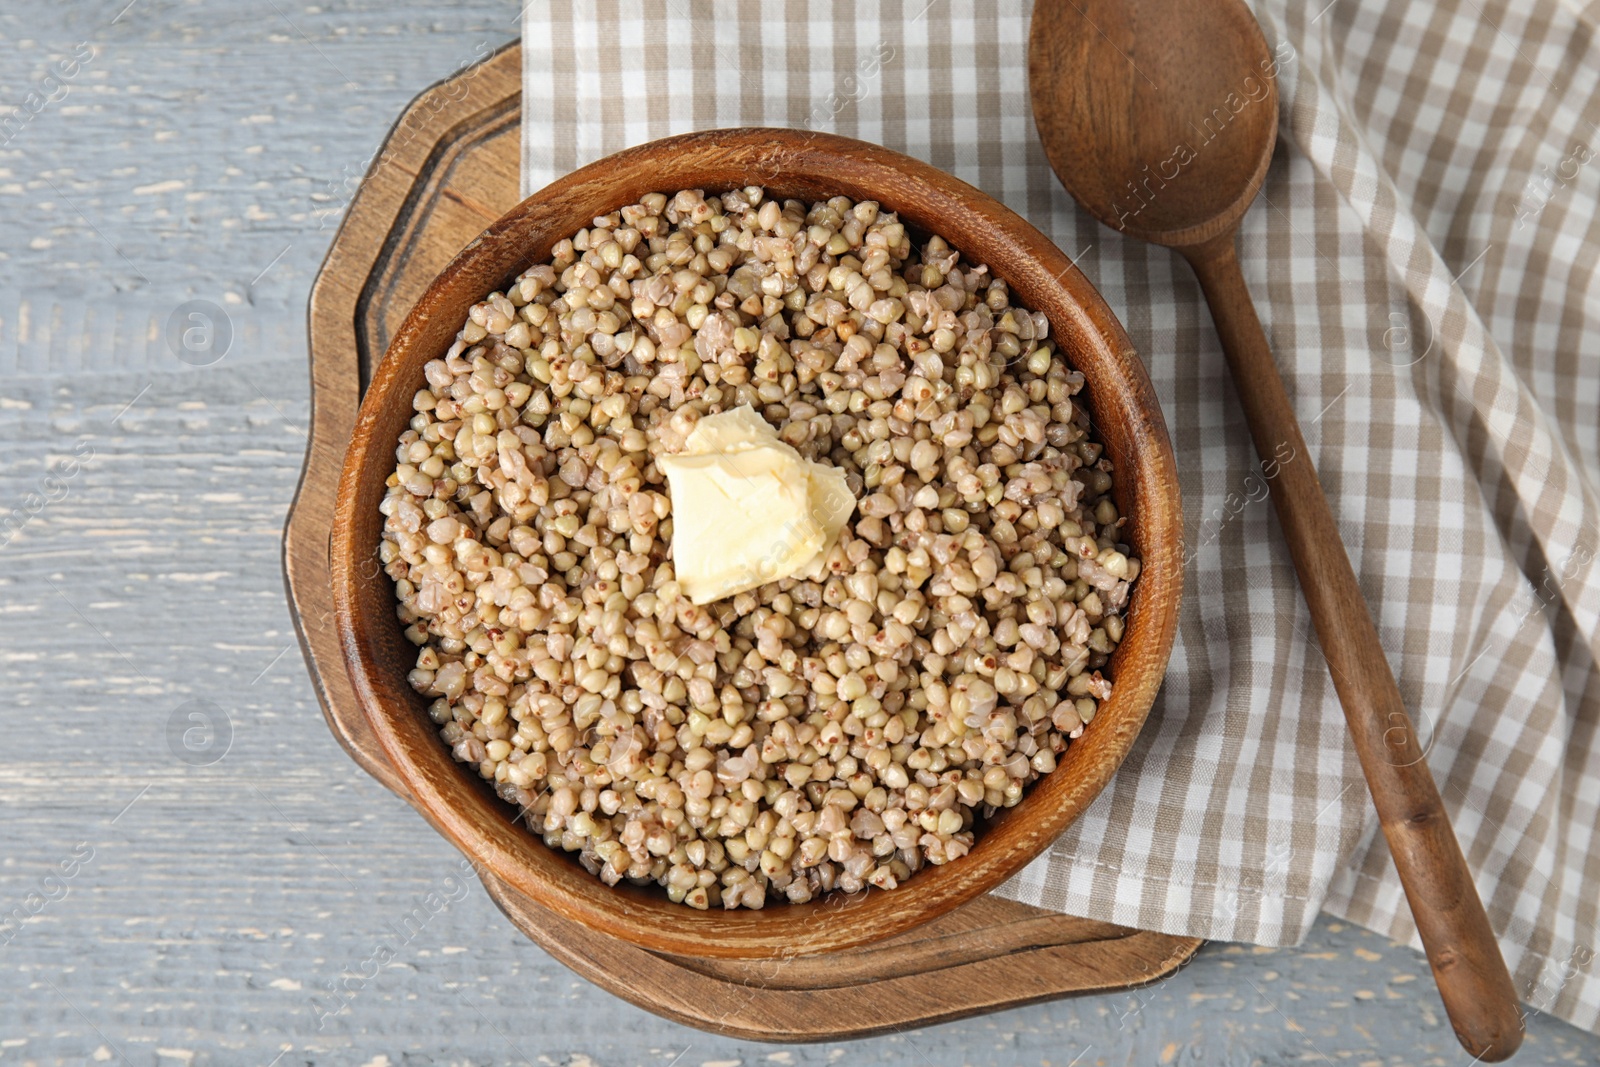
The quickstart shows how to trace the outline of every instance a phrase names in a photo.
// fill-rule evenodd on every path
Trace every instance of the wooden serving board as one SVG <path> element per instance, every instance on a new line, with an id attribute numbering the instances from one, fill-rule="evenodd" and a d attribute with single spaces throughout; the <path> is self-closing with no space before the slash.
<path id="1" fill-rule="evenodd" d="M 391 790 L 409 800 L 366 725 L 352 691 L 332 623 L 328 546 L 339 472 L 363 390 L 394 332 L 417 298 L 452 257 L 519 199 L 521 51 L 515 42 L 421 95 L 400 118 L 354 198 L 313 287 L 309 314 L 313 415 L 306 465 L 285 533 L 285 578 L 302 647 L 329 726 L 356 762 Z M 616 995 L 675 1021 L 731 1036 L 774 1041 L 827 1040 L 881 1033 L 1062 996 L 1111 991 L 1155 981 L 1179 968 L 1201 942 L 1072 917 L 986 896 L 909 933 L 852 951 L 782 961 L 714 961 L 654 953 L 594 932 L 549 912 L 486 874 L 485 888 L 514 925 L 568 967 Z"/>

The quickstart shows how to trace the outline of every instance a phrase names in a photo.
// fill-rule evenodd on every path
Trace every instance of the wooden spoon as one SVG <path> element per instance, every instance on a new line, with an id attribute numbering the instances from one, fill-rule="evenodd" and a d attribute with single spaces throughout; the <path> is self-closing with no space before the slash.
<path id="1" fill-rule="evenodd" d="M 1248 8 L 1237 0 L 1037 0 L 1032 20 L 1029 63 L 1034 116 L 1049 162 L 1071 195 L 1101 222 L 1126 234 L 1176 249 L 1190 262 L 1208 301 L 1259 457 L 1280 460 L 1270 491 L 1367 781 L 1441 995 L 1461 1045 L 1480 1060 L 1499 1061 L 1516 1051 L 1523 1033 L 1518 999 L 1385 656 L 1244 282 L 1234 251 L 1237 226 L 1263 182 L 1273 152 L 1277 123 L 1276 62 Z"/>

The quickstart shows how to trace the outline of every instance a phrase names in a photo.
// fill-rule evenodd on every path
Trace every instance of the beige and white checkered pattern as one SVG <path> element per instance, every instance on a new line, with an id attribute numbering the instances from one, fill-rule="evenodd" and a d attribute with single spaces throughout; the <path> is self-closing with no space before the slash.
<path id="1" fill-rule="evenodd" d="M 1256 10 L 1281 62 L 1281 141 L 1261 198 L 1244 222 L 1240 259 L 1403 693 L 1420 718 L 1431 764 L 1524 999 L 1590 1030 L 1600 1023 L 1600 798 L 1600 576 L 1600 281 L 1596 277 L 1600 61 L 1594 9 L 1555 0 L 1336 0 L 1326 7 L 1260 0 Z M 1031 120 L 1025 60 L 1029 4 L 967 0 L 561 2 L 529 4 L 524 29 L 524 190 L 532 191 L 573 168 L 628 145 L 692 129 L 758 124 L 831 130 L 905 150 L 989 191 L 1049 233 L 1099 287 L 1144 356 L 1173 432 L 1187 512 L 1187 597 L 1167 683 L 1135 751 L 1100 800 L 1054 847 L 1000 892 L 1045 907 L 1161 931 L 1272 944 L 1295 943 L 1323 908 L 1401 939 L 1415 936 L 1326 672 L 1197 284 L 1178 256 L 1119 237 L 1076 209 L 1046 166 Z"/>

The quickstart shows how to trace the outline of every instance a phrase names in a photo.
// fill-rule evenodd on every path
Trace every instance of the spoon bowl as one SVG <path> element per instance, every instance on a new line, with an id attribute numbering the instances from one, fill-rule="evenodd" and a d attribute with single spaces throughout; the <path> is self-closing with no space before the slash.
<path id="1" fill-rule="evenodd" d="M 1056 10 L 1054 17 L 1032 19 L 1029 60 L 1035 119 L 1050 164 L 1072 196 L 1103 224 L 1140 239 L 1175 248 L 1201 243 L 1235 227 L 1263 183 L 1275 145 L 1278 110 L 1276 79 L 1278 61 L 1247 8 L 1236 3 L 1174 3 L 1169 0 L 1126 0 L 1118 3 L 1060 0 L 1040 5 Z"/>

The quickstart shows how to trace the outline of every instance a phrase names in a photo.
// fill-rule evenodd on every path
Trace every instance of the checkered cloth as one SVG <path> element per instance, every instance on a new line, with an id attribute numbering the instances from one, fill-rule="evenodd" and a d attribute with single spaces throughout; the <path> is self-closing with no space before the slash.
<path id="1" fill-rule="evenodd" d="M 1531 1005 L 1593 1030 L 1600 1024 L 1600 816 L 1600 576 L 1600 281 L 1595 280 L 1600 164 L 1592 158 L 1600 67 L 1593 8 L 1551 0 L 1337 0 L 1325 7 L 1261 0 L 1256 10 L 1280 61 L 1281 139 L 1261 197 L 1244 222 L 1239 256 L 1360 581 L 1520 991 Z M 1100 289 L 1144 357 L 1174 436 L 1186 513 L 1186 597 L 1168 678 L 1137 747 L 1101 798 L 1053 847 L 999 892 L 1047 908 L 1168 932 L 1279 945 L 1297 942 L 1323 909 L 1405 941 L 1415 932 L 1384 843 L 1200 291 L 1177 255 L 1118 236 L 1077 209 L 1048 169 L 1031 120 L 1025 59 L 1030 7 L 1019 0 L 864 0 L 860 3 L 598 0 L 529 4 L 524 31 L 523 187 L 530 192 L 576 167 L 629 145 L 692 129 L 759 124 L 829 130 L 885 144 L 928 161 L 994 194 L 1050 235 Z"/>

